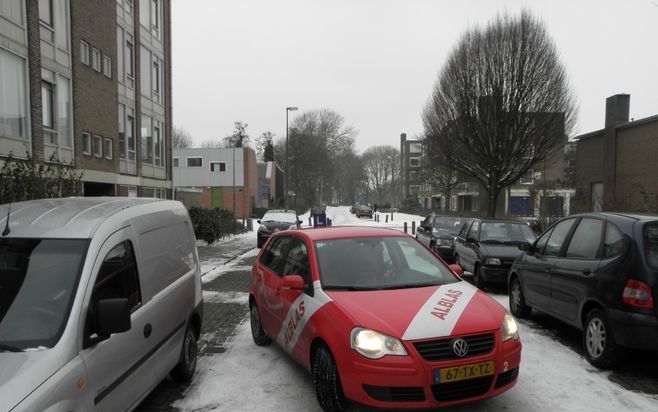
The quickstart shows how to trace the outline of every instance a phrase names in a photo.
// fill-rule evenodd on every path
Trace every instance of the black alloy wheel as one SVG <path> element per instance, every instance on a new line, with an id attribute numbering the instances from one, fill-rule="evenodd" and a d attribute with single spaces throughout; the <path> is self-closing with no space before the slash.
<path id="1" fill-rule="evenodd" d="M 585 322 L 583 333 L 583 346 L 588 361 L 593 365 L 601 369 L 608 369 L 614 367 L 619 360 L 621 350 L 615 342 L 609 322 L 605 313 L 602 309 L 596 308 L 589 312 Z"/>
<path id="2" fill-rule="evenodd" d="M 525 297 L 519 279 L 515 276 L 512 280 L 510 284 L 509 291 L 509 303 L 510 311 L 512 315 L 518 318 L 523 318 L 529 316 L 532 310 L 530 306 L 526 305 Z"/>
<path id="3" fill-rule="evenodd" d="M 256 345 L 263 346 L 269 345 L 272 341 L 270 337 L 266 335 L 262 326 L 261 320 L 256 302 L 250 302 L 250 323 L 252 335 L 253 340 Z"/>
<path id="4" fill-rule="evenodd" d="M 340 381 L 338 370 L 334 359 L 331 353 L 327 347 L 323 345 L 318 348 L 314 357 L 313 368 L 313 380 L 315 387 L 317 400 L 322 409 L 327 412 L 338 412 L 346 410 L 348 403 L 343 393 Z"/>
<path id="5" fill-rule="evenodd" d="M 184 337 L 182 348 L 178 364 L 174 368 L 171 372 L 171 377 L 178 382 L 187 382 L 191 381 L 195 371 L 197 360 L 198 349 L 196 332 L 192 324 L 188 322 Z"/>

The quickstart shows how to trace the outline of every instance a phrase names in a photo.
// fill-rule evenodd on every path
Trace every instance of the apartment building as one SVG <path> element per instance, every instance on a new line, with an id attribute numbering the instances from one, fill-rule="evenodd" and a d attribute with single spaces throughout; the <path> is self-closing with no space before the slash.
<path id="1" fill-rule="evenodd" d="M 423 189 L 422 181 L 420 174 L 422 167 L 423 145 L 423 141 L 415 139 L 407 139 L 406 133 L 400 134 L 400 166 L 401 200 L 400 198 L 401 205 L 406 199 L 413 198 L 418 199 Z"/>
<path id="2" fill-rule="evenodd" d="M 128 196 L 171 197 L 171 25 L 170 0 L 0 0 L 0 141 L 0 157 L 10 154 L 20 158 L 31 157 L 73 165 L 83 171 L 83 195 L 88 196 Z"/>

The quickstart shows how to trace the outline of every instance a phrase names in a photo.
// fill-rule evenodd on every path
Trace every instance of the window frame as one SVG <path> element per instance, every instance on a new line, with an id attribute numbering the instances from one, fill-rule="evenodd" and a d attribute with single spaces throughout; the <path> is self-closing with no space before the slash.
<path id="1" fill-rule="evenodd" d="M 111 79 L 112 77 L 112 60 L 110 56 L 104 55 L 102 56 L 103 64 L 102 62 L 103 73 L 107 78 Z"/>
<path id="2" fill-rule="evenodd" d="M 89 131 L 84 131 L 83 130 L 81 140 L 82 138 L 82 151 L 83 155 L 87 156 L 91 156 L 92 154 L 92 135 Z"/>
<path id="3" fill-rule="evenodd" d="M 93 70 L 100 73 L 102 70 L 102 55 L 101 51 L 97 48 L 92 46 L 91 53 L 91 66 Z"/>
<path id="4" fill-rule="evenodd" d="M 104 137 L 103 140 L 103 155 L 106 160 L 112 160 L 113 158 L 113 141 L 112 139 L 108 137 Z"/>
<path id="5" fill-rule="evenodd" d="M 178 157 L 172 157 L 172 167 L 176 168 L 180 167 L 180 158 Z"/>
<path id="6" fill-rule="evenodd" d="M 94 134 L 93 137 L 93 142 L 92 147 L 93 153 L 95 158 L 99 158 L 99 159 L 103 158 L 103 137 L 100 135 Z"/>
<path id="7" fill-rule="evenodd" d="M 90 66 L 90 44 L 84 40 L 80 39 L 80 61 L 83 65 Z"/>
<path id="8" fill-rule="evenodd" d="M 203 160 L 204 160 L 202 156 L 186 156 L 186 163 L 185 163 L 187 168 L 202 168 L 203 166 Z M 190 160 L 192 160 L 193 159 L 199 159 L 200 161 L 201 162 L 199 166 L 190 166 Z"/>
<path id="9" fill-rule="evenodd" d="M 222 173 L 226 172 L 226 161 L 209 161 L 209 172 L 212 173 Z M 213 170 L 213 165 L 219 165 L 218 170 Z M 223 167 L 224 170 L 222 170 L 222 165 Z"/>

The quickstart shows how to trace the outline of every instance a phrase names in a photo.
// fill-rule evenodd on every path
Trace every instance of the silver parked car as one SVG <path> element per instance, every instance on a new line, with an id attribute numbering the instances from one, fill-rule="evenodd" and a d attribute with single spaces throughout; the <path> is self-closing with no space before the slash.
<path id="1" fill-rule="evenodd" d="M 69 198 L 31 201 L 0 206 L 0 361 L 0 409 L 11 411 L 132 411 L 168 373 L 178 380 L 190 380 L 196 367 L 197 343 L 202 322 L 203 306 L 199 265 L 195 238 L 187 211 L 180 202 L 133 198 Z"/>

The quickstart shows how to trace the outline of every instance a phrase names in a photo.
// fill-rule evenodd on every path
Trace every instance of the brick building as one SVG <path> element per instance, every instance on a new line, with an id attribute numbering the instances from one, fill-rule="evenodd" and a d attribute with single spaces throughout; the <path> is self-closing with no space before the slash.
<path id="1" fill-rule="evenodd" d="M 176 194 L 176 199 L 184 202 L 188 207 L 193 205 L 208 208 L 222 208 L 233 211 L 237 218 L 242 218 L 250 216 L 253 208 L 257 206 L 259 179 L 255 152 L 249 147 L 242 148 L 214 148 L 210 149 L 198 148 L 174 149 L 173 154 L 173 183 Z M 198 199 L 194 200 L 193 193 L 197 193 Z"/>
<path id="2" fill-rule="evenodd" d="M 83 170 L 83 195 L 171 197 L 171 63 L 170 0 L 5 0 L 0 3 L 0 145 L 0 157 L 13 153 L 15 157 L 31 157 L 47 160 L 53 158 Z"/>
<path id="3" fill-rule="evenodd" d="M 411 198 L 417 200 L 419 199 L 423 186 L 420 176 L 420 172 L 422 167 L 423 145 L 423 141 L 415 139 L 407 139 L 406 133 L 400 134 L 400 172 L 401 196 L 400 200 L 401 204 L 407 199 Z"/>
<path id="4" fill-rule="evenodd" d="M 607 98 L 604 128 L 578 136 L 577 147 L 575 179 L 576 189 L 576 211 L 617 211 L 658 212 L 658 115 L 636 120 L 629 120 L 630 94 L 619 94 Z"/>

